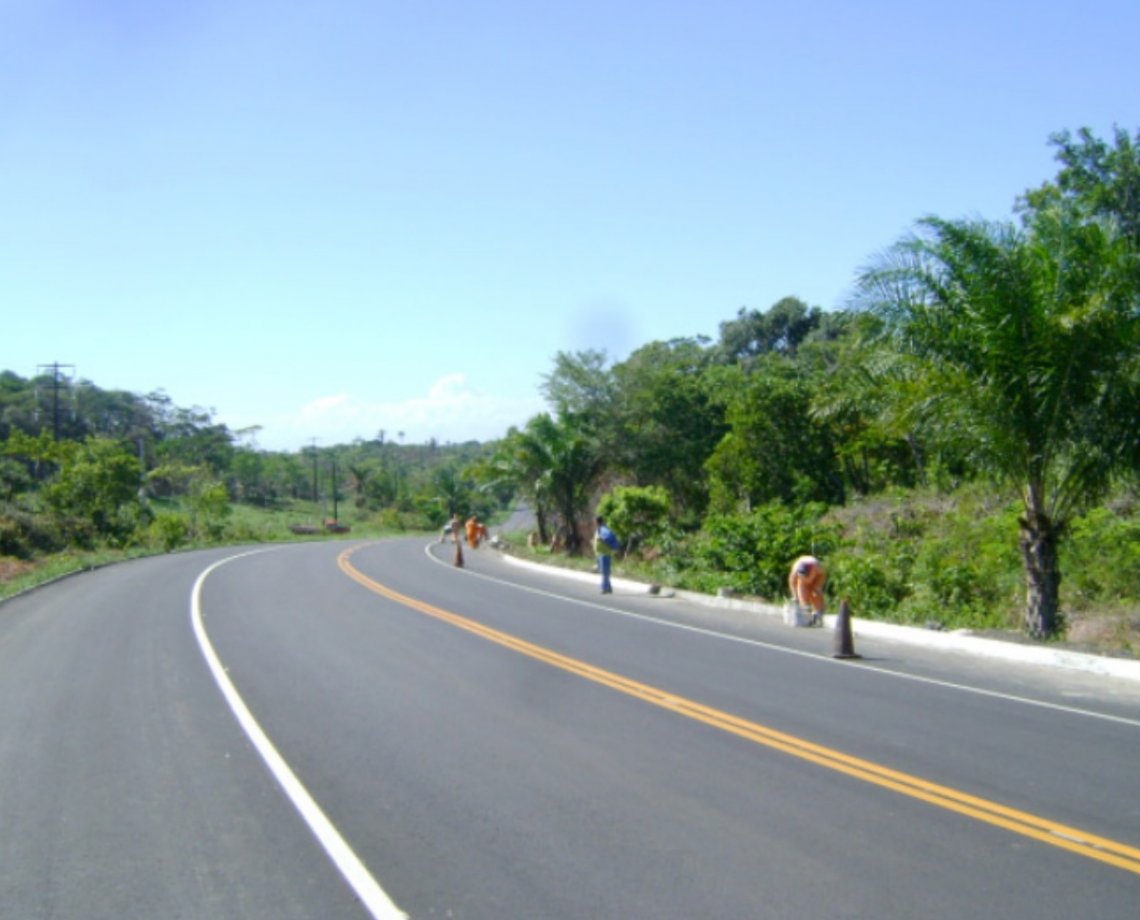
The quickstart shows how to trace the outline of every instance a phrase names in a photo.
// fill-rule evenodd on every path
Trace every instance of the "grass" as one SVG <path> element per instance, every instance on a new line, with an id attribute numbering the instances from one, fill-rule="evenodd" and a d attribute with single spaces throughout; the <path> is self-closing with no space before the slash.
<path id="1" fill-rule="evenodd" d="M 1026 590 L 1017 544 L 1017 508 L 983 489 L 970 488 L 949 495 L 912 493 L 882 496 L 832 509 L 827 517 L 843 531 L 843 543 L 828 560 L 832 575 L 829 591 L 832 608 L 840 595 L 860 598 L 852 607 L 858 617 L 947 630 L 965 629 L 979 635 L 1028 642 L 1020 626 Z M 1063 634 L 1047 641 L 1054 646 L 1087 653 L 1140 658 L 1140 502 L 1126 496 L 1075 520 L 1061 549 Z M 667 586 L 710 592 L 718 582 L 716 573 L 690 571 L 666 555 L 656 558 L 615 558 L 615 575 Z M 525 534 L 506 534 L 514 553 L 537 562 L 592 571 L 593 556 L 568 557 L 544 547 L 528 548 Z M 781 596 L 756 599 L 782 604 Z"/>
<path id="2" fill-rule="evenodd" d="M 885 591 L 910 592 L 890 610 L 884 594 L 880 613 L 870 601 L 854 608 L 857 616 L 946 629 L 969 629 L 979 634 L 1020 640 L 1019 618 L 1024 588 L 1016 551 L 1016 513 L 984 494 L 965 491 L 955 496 L 906 494 L 853 504 L 830 512 L 844 531 L 845 546 L 835 554 L 831 594 L 849 587 L 841 582 L 870 570 L 884 579 Z M 1137 502 L 1126 502 L 1109 511 L 1099 509 L 1077 523 L 1063 553 L 1062 597 L 1066 634 L 1049 642 L 1078 651 L 1140 658 L 1140 566 L 1135 563 L 1140 525 Z M 310 505 L 276 510 L 237 505 L 209 536 L 209 527 L 169 548 L 156 536 L 124 549 L 104 548 L 89 552 L 69 551 L 28 561 L 0 557 L 0 600 L 65 575 L 132 558 L 181 549 L 243 544 L 379 538 L 401 535 L 438 536 L 420 517 L 387 511 L 369 515 L 351 506 L 341 507 L 340 521 L 351 528 L 348 534 L 296 535 L 289 525 L 320 523 Z M 676 560 L 666 556 L 615 558 L 615 575 L 676 588 L 709 589 L 717 573 L 687 571 L 678 578 Z M 593 572 L 595 563 L 591 554 L 573 556 L 527 545 L 525 532 L 501 534 L 514 554 L 537 562 Z M 784 597 L 759 599 L 782 604 Z"/>
<path id="3" fill-rule="evenodd" d="M 0 601 L 68 575 L 131 559 L 163 554 L 174 550 L 189 550 L 228 545 L 301 542 L 315 540 L 377 539 L 397 535 L 427 535 L 428 531 L 411 519 L 402 519 L 390 514 L 372 516 L 358 513 L 355 509 L 344 509 L 339 521 L 350 526 L 349 533 L 294 534 L 289 528 L 292 523 L 319 523 L 311 511 L 307 514 L 300 508 L 266 509 L 235 505 L 224 521 L 199 525 L 197 533 L 189 533 L 173 547 L 164 541 L 162 533 L 153 529 L 135 544 L 124 548 L 102 547 L 88 551 L 72 549 L 27 560 L 0 556 Z M 185 518 L 172 503 L 156 502 L 156 511 L 177 519 Z"/>
<path id="4" fill-rule="evenodd" d="M 86 551 L 69 551 L 44 557 L 33 561 L 15 560 L 5 557 L 0 558 L 0 601 L 38 586 L 75 573 L 92 570 L 101 566 L 157 553 L 142 549 L 130 550 L 109 550 Z"/>

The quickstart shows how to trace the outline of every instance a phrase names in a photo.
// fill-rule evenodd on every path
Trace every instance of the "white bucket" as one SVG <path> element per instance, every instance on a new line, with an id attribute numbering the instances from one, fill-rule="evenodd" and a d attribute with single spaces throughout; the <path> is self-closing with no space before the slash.
<path id="1" fill-rule="evenodd" d="M 786 625 L 797 627 L 809 627 L 813 625 L 814 612 L 809 608 L 805 608 L 793 601 L 785 602 L 783 609 L 783 619 Z"/>

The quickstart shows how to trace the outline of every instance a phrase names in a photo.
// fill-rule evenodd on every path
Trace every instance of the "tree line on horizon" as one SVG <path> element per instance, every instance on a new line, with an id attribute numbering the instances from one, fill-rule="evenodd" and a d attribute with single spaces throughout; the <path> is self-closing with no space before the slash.
<path id="1" fill-rule="evenodd" d="M 203 520 L 218 520 L 232 502 L 271 507 L 301 501 L 343 497 L 355 514 L 398 514 L 432 528 L 454 513 L 491 515 L 519 497 L 534 510 L 543 543 L 557 535 L 571 552 L 584 549 L 585 526 L 602 501 L 641 502 L 637 550 L 646 557 L 668 555 L 678 570 L 696 564 L 755 591 L 776 590 L 783 576 L 774 554 L 833 550 L 844 589 L 899 606 L 924 589 L 936 605 L 965 597 L 967 576 L 921 558 L 890 562 L 845 545 L 837 511 L 869 497 L 915 492 L 951 495 L 977 487 L 1002 500 L 986 506 L 1006 536 L 1023 574 L 1023 625 L 1034 637 L 1055 635 L 1063 624 L 1060 593 L 1064 542 L 1113 494 L 1135 495 L 1140 457 L 1140 140 L 1117 128 L 1108 142 L 1085 129 L 1053 136 L 1060 172 L 1017 200 L 1012 221 L 924 219 L 861 272 L 857 295 L 844 310 L 826 312 L 788 296 L 764 310 L 742 308 L 719 326 L 719 335 L 648 343 L 617 363 L 599 350 L 557 354 L 541 389 L 550 408 L 490 443 L 405 445 L 377 438 L 294 453 L 258 451 L 199 409 L 177 409 L 160 393 L 145 396 L 66 385 L 65 418 L 45 421 L 45 388 L 58 379 L 0 376 L 0 555 L 17 546 L 38 515 L 68 522 L 85 539 L 129 540 L 150 522 L 138 488 L 155 497 L 182 496 Z M 1112 525 L 1135 537 L 1135 521 L 1130 518 Z"/>

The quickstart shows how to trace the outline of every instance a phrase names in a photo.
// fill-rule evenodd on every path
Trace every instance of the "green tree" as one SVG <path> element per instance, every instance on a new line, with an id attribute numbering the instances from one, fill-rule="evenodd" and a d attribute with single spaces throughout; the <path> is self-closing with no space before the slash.
<path id="1" fill-rule="evenodd" d="M 793 503 L 807 501 L 841 502 L 843 498 L 842 482 L 827 427 L 812 418 L 812 391 L 809 381 L 785 358 L 769 357 L 747 376 L 737 367 L 724 369 L 722 388 L 733 394 L 726 413 L 729 429 L 705 464 L 709 477 L 710 507 L 720 513 L 743 511 L 774 501 Z"/>
<path id="2" fill-rule="evenodd" d="M 25 465 L 8 457 L 0 456 L 0 500 L 7 502 L 12 500 L 17 495 L 31 488 L 33 481 Z"/>
<path id="3" fill-rule="evenodd" d="M 608 360 L 605 351 L 591 349 L 575 353 L 557 352 L 554 370 L 543 378 L 541 391 L 558 416 L 574 415 L 581 422 L 599 430 L 614 418 L 614 406 L 617 399 L 612 371 L 607 366 Z"/>
<path id="4" fill-rule="evenodd" d="M 346 465 L 346 472 L 348 480 L 347 490 L 352 494 L 355 507 L 362 509 L 366 507 L 368 500 L 368 492 L 374 468 L 359 462 L 351 462 Z M 379 435 L 383 438 L 383 430 Z"/>
<path id="5" fill-rule="evenodd" d="M 226 475 L 229 471 L 235 449 L 233 435 L 225 425 L 212 423 L 211 413 L 196 407 L 192 409 L 176 409 L 166 417 L 162 424 L 162 438 L 157 447 L 157 458 L 160 463 L 178 462 L 188 466 L 207 464 L 216 475 Z"/>
<path id="6" fill-rule="evenodd" d="M 832 363 L 814 377 L 810 416 L 828 428 L 846 484 L 856 493 L 865 495 L 893 486 L 908 488 L 925 481 L 931 448 L 913 427 L 884 411 L 893 391 L 901 383 L 906 367 L 897 352 L 880 348 L 875 340 L 882 332 L 881 321 L 867 313 L 849 314 L 851 319 L 849 334 L 824 346 L 833 356 Z M 954 462 L 955 454 L 936 452 L 935 461 L 939 472 L 946 463 L 958 474 L 964 473 Z"/>
<path id="7" fill-rule="evenodd" d="M 25 461 L 36 479 L 45 478 L 48 470 L 56 468 L 65 457 L 69 456 L 72 449 L 67 442 L 57 442 L 48 431 L 42 431 L 35 437 L 20 430 L 13 429 L 3 443 L 2 450 L 3 454 Z"/>
<path id="8" fill-rule="evenodd" d="M 272 482 L 267 478 L 267 459 L 264 453 L 246 448 L 239 448 L 234 451 L 230 466 L 234 494 L 237 500 L 253 505 L 262 507 L 271 505 L 276 497 Z"/>
<path id="9" fill-rule="evenodd" d="M 1119 223 L 1121 231 L 1134 248 L 1140 249 L 1140 131 L 1133 140 L 1125 130 L 1115 126 L 1112 144 L 1096 137 L 1087 127 L 1081 129 L 1075 138 L 1068 130 L 1055 134 L 1049 139 L 1058 149 L 1056 158 L 1063 165 L 1056 180 L 1026 193 L 1021 207 L 1029 219 L 1062 199 L 1081 208 L 1090 216 L 1111 218 Z"/>
<path id="10" fill-rule="evenodd" d="M 465 516 L 470 509 L 471 495 L 471 486 L 460 474 L 456 466 L 449 465 L 438 468 L 432 473 L 429 499 L 423 506 L 428 513 L 433 526 L 441 525 L 454 514 Z"/>
<path id="11" fill-rule="evenodd" d="M 671 514 L 696 526 L 708 503 L 707 480 L 702 468 L 727 429 L 723 407 L 710 390 L 707 377 L 712 355 L 695 339 L 679 339 L 668 342 L 654 342 L 640 348 L 612 369 L 616 392 L 615 407 L 618 435 L 607 447 L 607 465 L 631 476 L 638 486 L 661 485 L 671 498 Z"/>
<path id="12" fill-rule="evenodd" d="M 35 384 L 10 371 L 2 371 L 0 375 L 0 440 L 6 439 L 13 433 L 32 434 L 42 431 L 43 427 L 39 420 L 41 416 L 37 404 Z"/>
<path id="13" fill-rule="evenodd" d="M 1037 213 L 1023 232 L 1012 225 L 928 218 L 920 223 L 918 232 L 896 244 L 860 281 L 866 305 L 885 320 L 890 345 L 911 360 L 908 386 L 894 406 L 917 426 L 956 439 L 984 469 L 1019 492 L 1023 506 L 1019 541 L 1026 577 L 1025 627 L 1034 636 L 1053 635 L 1060 626 L 1058 544 L 1073 513 L 1103 494 L 1114 472 L 1135 459 L 1140 396 L 1140 320 L 1135 291 L 1136 265 L 1125 240 L 1101 222 L 1087 220 L 1073 207 L 1053 206 Z"/>
<path id="14" fill-rule="evenodd" d="M 536 474 L 531 488 L 540 503 L 560 519 L 560 527 L 568 552 L 578 552 L 583 541 L 578 525 L 588 508 L 599 478 L 605 467 L 599 446 L 590 429 L 577 415 L 569 414 L 556 420 L 544 412 L 530 419 L 521 436 L 520 443 L 529 475 Z"/>
<path id="15" fill-rule="evenodd" d="M 296 499 L 311 497 L 312 481 L 312 464 L 298 454 L 287 454 L 269 453 L 265 455 L 264 475 L 269 484 L 267 487 L 272 495 Z"/>
<path id="16" fill-rule="evenodd" d="M 822 521 L 826 506 L 816 503 L 793 506 L 774 501 L 741 514 L 709 514 L 700 533 L 693 539 L 690 552 L 699 569 L 711 574 L 699 577 L 702 589 L 709 590 L 726 584 L 742 593 L 773 599 L 786 596 L 789 566 L 798 555 L 809 553 L 825 558 L 839 545 L 838 527 Z"/>
<path id="17" fill-rule="evenodd" d="M 598 506 L 598 512 L 619 536 L 628 551 L 637 545 L 654 544 L 666 528 L 668 524 L 671 501 L 669 493 L 662 486 L 636 487 L 629 486 L 616 488 L 601 499 Z"/>
<path id="18" fill-rule="evenodd" d="M 716 350 L 721 362 L 751 364 L 752 359 L 774 353 L 792 356 L 813 331 L 819 328 L 823 322 L 823 315 L 818 307 L 810 307 L 797 297 L 784 297 L 765 312 L 741 308 L 735 319 L 720 324 L 720 337 Z"/>
<path id="19" fill-rule="evenodd" d="M 146 445 L 152 444 L 157 434 L 156 422 L 148 404 L 136 395 L 122 390 L 103 390 L 88 381 L 82 381 L 75 390 L 76 420 L 75 429 L 87 434 L 133 441 L 137 445 L 141 439 Z"/>
<path id="20" fill-rule="evenodd" d="M 552 512 L 550 492 L 550 461 L 544 443 L 537 433 L 540 423 L 534 417 L 523 430 L 512 427 L 496 447 L 494 453 L 475 469 L 476 480 L 485 488 L 496 491 L 508 488 L 534 512 L 539 540 L 544 544 L 549 541 L 549 519 Z"/>
<path id="21" fill-rule="evenodd" d="M 195 533 L 205 533 L 212 541 L 221 539 L 225 521 L 232 511 L 227 488 L 223 482 L 212 477 L 205 468 L 199 468 L 200 472 L 193 479 L 184 501 L 190 512 L 191 528 Z"/>
<path id="22" fill-rule="evenodd" d="M 45 503 L 57 516 L 88 522 L 97 535 L 118 543 L 126 542 L 140 523 L 140 508 L 139 496 L 141 471 L 137 458 L 119 442 L 102 438 L 90 438 L 83 442 L 68 442 L 64 445 L 58 473 L 44 488 L 42 493 Z"/>

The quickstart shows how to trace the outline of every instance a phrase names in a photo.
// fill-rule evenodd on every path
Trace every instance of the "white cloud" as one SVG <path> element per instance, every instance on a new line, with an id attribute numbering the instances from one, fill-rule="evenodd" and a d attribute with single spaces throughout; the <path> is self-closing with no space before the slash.
<path id="1" fill-rule="evenodd" d="M 258 447 L 274 450 L 297 450 L 315 441 L 320 445 L 350 443 L 357 439 L 372 440 L 384 429 L 386 439 L 398 441 L 402 432 L 405 443 L 424 443 L 433 438 L 440 442 L 488 441 L 502 437 L 511 425 L 522 426 L 529 418 L 546 408 L 540 397 L 529 394 L 525 397 L 502 397 L 484 393 L 469 385 L 465 374 L 453 372 L 437 380 L 423 395 L 396 402 L 371 402 L 347 392 L 313 398 L 293 413 L 281 416 L 264 425 L 256 440 Z"/>

